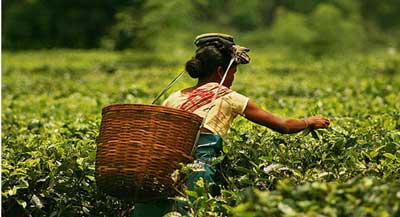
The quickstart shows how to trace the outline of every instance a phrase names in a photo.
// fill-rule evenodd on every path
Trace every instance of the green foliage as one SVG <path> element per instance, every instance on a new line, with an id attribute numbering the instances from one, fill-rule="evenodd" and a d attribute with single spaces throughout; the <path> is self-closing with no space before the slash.
<path id="1" fill-rule="evenodd" d="M 364 30 L 357 16 L 351 16 L 347 17 L 336 7 L 330 4 L 319 4 L 312 12 L 310 15 L 306 15 L 286 10 L 282 8 L 277 11 L 276 19 L 271 30 L 270 36 L 274 42 L 294 48 L 307 50 L 314 55 L 329 54 L 333 52 L 342 52 L 351 47 L 352 51 L 364 48 L 363 45 L 366 41 Z"/>
<path id="2" fill-rule="evenodd" d="M 259 4 L 262 4 L 257 0 L 252 0 L 244 1 L 236 0 L 232 0 L 231 3 L 231 12 L 232 16 L 231 21 L 234 26 L 237 26 L 238 29 L 241 30 L 247 31 L 256 29 L 257 26 L 259 26 L 260 20 L 260 15 L 256 9 L 259 8 Z"/>
<path id="3" fill-rule="evenodd" d="M 400 6 L 396 0 L 383 0 L 379 1 L 371 0 L 366 0 L 361 3 L 362 9 L 362 13 L 368 21 L 369 20 L 370 20 L 376 23 L 380 27 L 384 29 L 395 29 L 393 28 L 399 27 L 400 23 L 398 22 L 398 18 L 394 18 L 399 15 L 398 11 L 400 10 Z"/>
<path id="4" fill-rule="evenodd" d="M 310 29 L 307 22 L 307 18 L 302 14 L 294 12 L 285 11 L 282 7 L 281 10 L 278 10 L 276 18 L 271 30 L 271 36 L 274 42 L 282 44 L 288 44 L 293 47 L 301 47 L 311 43 L 316 36 L 314 31 Z"/>
<path id="5" fill-rule="evenodd" d="M 326 183 L 316 182 L 295 186 L 291 185 L 288 180 L 282 180 L 277 185 L 277 189 L 273 191 L 266 191 L 250 190 L 244 193 L 244 198 L 241 204 L 233 208 L 234 216 L 332 216 L 397 216 L 400 212 L 400 203 L 396 202 L 400 199 L 398 193 L 391 191 L 392 188 L 399 189 L 398 183 L 384 184 L 384 185 L 372 178 L 365 177 L 363 178 L 354 178 L 340 184 L 334 182 Z M 381 205 L 386 203 L 386 207 Z"/>
<path id="6" fill-rule="evenodd" d="M 345 17 L 342 12 L 333 5 L 325 4 L 321 4 L 312 12 L 310 19 L 310 27 L 315 33 L 315 37 L 312 43 L 312 47 L 316 49 L 318 53 L 324 53 L 330 50 L 339 49 L 342 51 L 347 49 L 350 47 L 353 49 L 360 49 L 365 41 L 364 32 L 358 17 Z"/>
<path id="7" fill-rule="evenodd" d="M 102 38 L 102 47 L 107 49 L 116 50 L 121 50 L 133 48 L 152 50 L 164 49 L 167 45 L 168 49 L 176 49 L 182 42 L 178 34 L 183 32 L 177 29 L 184 29 L 190 27 L 192 24 L 191 14 L 192 8 L 189 2 L 177 0 L 166 1 L 156 0 L 149 0 L 147 1 L 142 1 L 134 6 L 128 6 L 118 11 L 115 17 L 116 22 L 110 29 L 107 35 Z M 174 43 L 165 43 L 171 41 L 171 37 L 174 39 Z M 182 19 L 182 17 L 186 17 L 186 19 Z"/>
<path id="8" fill-rule="evenodd" d="M 191 208 L 187 215 L 198 216 L 398 216 L 400 212 L 400 170 L 400 54 L 394 49 L 380 50 L 370 53 L 347 55 L 316 59 L 305 54 L 295 55 L 271 49 L 252 51 L 252 63 L 238 68 L 233 89 L 248 96 L 259 105 L 273 113 L 285 117 L 301 117 L 318 114 L 328 117 L 332 124 L 329 129 L 283 136 L 238 117 L 224 143 L 224 155 L 216 160 L 222 173 L 221 195 L 215 197 L 209 194 L 207 183 L 200 181 L 194 191 L 185 191 L 176 198 Z M 112 103 L 150 103 L 157 94 L 183 67 L 182 63 L 192 55 L 190 51 L 157 53 L 60 50 L 3 53 L 2 90 L 2 215 L 8 216 L 124 216 L 132 210 L 132 203 L 118 200 L 104 195 L 97 191 L 94 176 L 95 150 L 101 116 L 101 108 Z M 192 85 L 194 81 L 185 76 L 171 91 Z M 189 196 L 197 197 L 194 202 L 188 201 Z"/>
<path id="9" fill-rule="evenodd" d="M 102 46 L 109 49 L 116 50 L 120 50 L 131 47 L 146 47 L 146 43 L 145 36 L 147 30 L 146 26 L 142 22 L 144 10 L 142 5 L 142 7 L 128 7 L 123 10 L 116 13 L 115 16 L 116 21 L 109 31 L 108 35 L 103 38 L 102 42 Z"/>

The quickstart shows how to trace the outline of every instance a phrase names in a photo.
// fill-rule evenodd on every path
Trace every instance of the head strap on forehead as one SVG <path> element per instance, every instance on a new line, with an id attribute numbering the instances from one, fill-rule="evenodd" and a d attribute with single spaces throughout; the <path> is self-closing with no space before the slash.
<path id="1" fill-rule="evenodd" d="M 231 58 L 235 58 L 234 59 L 237 64 L 246 64 L 250 62 L 250 58 L 247 54 L 246 52 L 250 51 L 250 49 L 237 45 L 234 43 L 233 36 L 225 34 L 219 33 L 208 33 L 197 36 L 194 42 L 197 47 L 197 51 L 207 46 L 215 46 L 218 50 L 222 51 L 224 50 L 228 51 L 231 56 Z"/>

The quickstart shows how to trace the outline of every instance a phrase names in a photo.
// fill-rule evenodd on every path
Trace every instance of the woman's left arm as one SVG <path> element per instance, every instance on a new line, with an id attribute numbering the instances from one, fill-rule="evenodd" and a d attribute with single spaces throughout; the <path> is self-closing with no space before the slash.
<path id="1" fill-rule="evenodd" d="M 271 129 L 280 133 L 288 134 L 292 133 L 296 133 L 307 128 L 315 129 L 322 128 L 327 128 L 329 125 L 329 120 L 319 116 L 315 116 L 302 119 L 286 119 L 278 117 L 269 112 L 264 110 L 259 107 L 253 102 L 249 101 L 244 112 L 245 117 L 249 120 L 253 122 L 267 127 Z"/>

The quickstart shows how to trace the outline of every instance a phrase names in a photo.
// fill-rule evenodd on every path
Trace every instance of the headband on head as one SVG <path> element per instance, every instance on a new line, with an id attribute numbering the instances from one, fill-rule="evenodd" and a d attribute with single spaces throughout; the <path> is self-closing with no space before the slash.
<path id="1" fill-rule="evenodd" d="M 246 64 L 250 62 L 250 58 L 247 53 L 251 50 L 250 49 L 245 47 L 241 47 L 241 46 L 235 44 L 233 40 L 233 36 L 225 34 L 219 33 L 205 33 L 207 34 L 202 34 L 197 36 L 195 39 L 194 43 L 197 47 L 197 51 L 198 50 L 206 46 L 214 46 L 221 51 L 226 50 L 230 52 L 231 58 L 235 58 L 234 59 L 237 64 Z"/>

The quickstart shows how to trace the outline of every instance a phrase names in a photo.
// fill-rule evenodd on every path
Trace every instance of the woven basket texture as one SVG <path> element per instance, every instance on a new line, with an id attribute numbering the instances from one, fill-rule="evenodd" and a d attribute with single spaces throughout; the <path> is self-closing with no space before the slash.
<path id="1" fill-rule="evenodd" d="M 103 108 L 100 132 L 97 145 L 96 164 L 96 181 L 98 189 L 102 192 L 121 199 L 132 200 L 136 202 L 143 202 L 175 195 L 171 173 L 179 168 L 179 162 L 187 163 L 192 160 L 191 153 L 192 149 L 202 118 L 190 112 L 177 109 L 154 105 L 130 104 L 115 104 Z"/>

